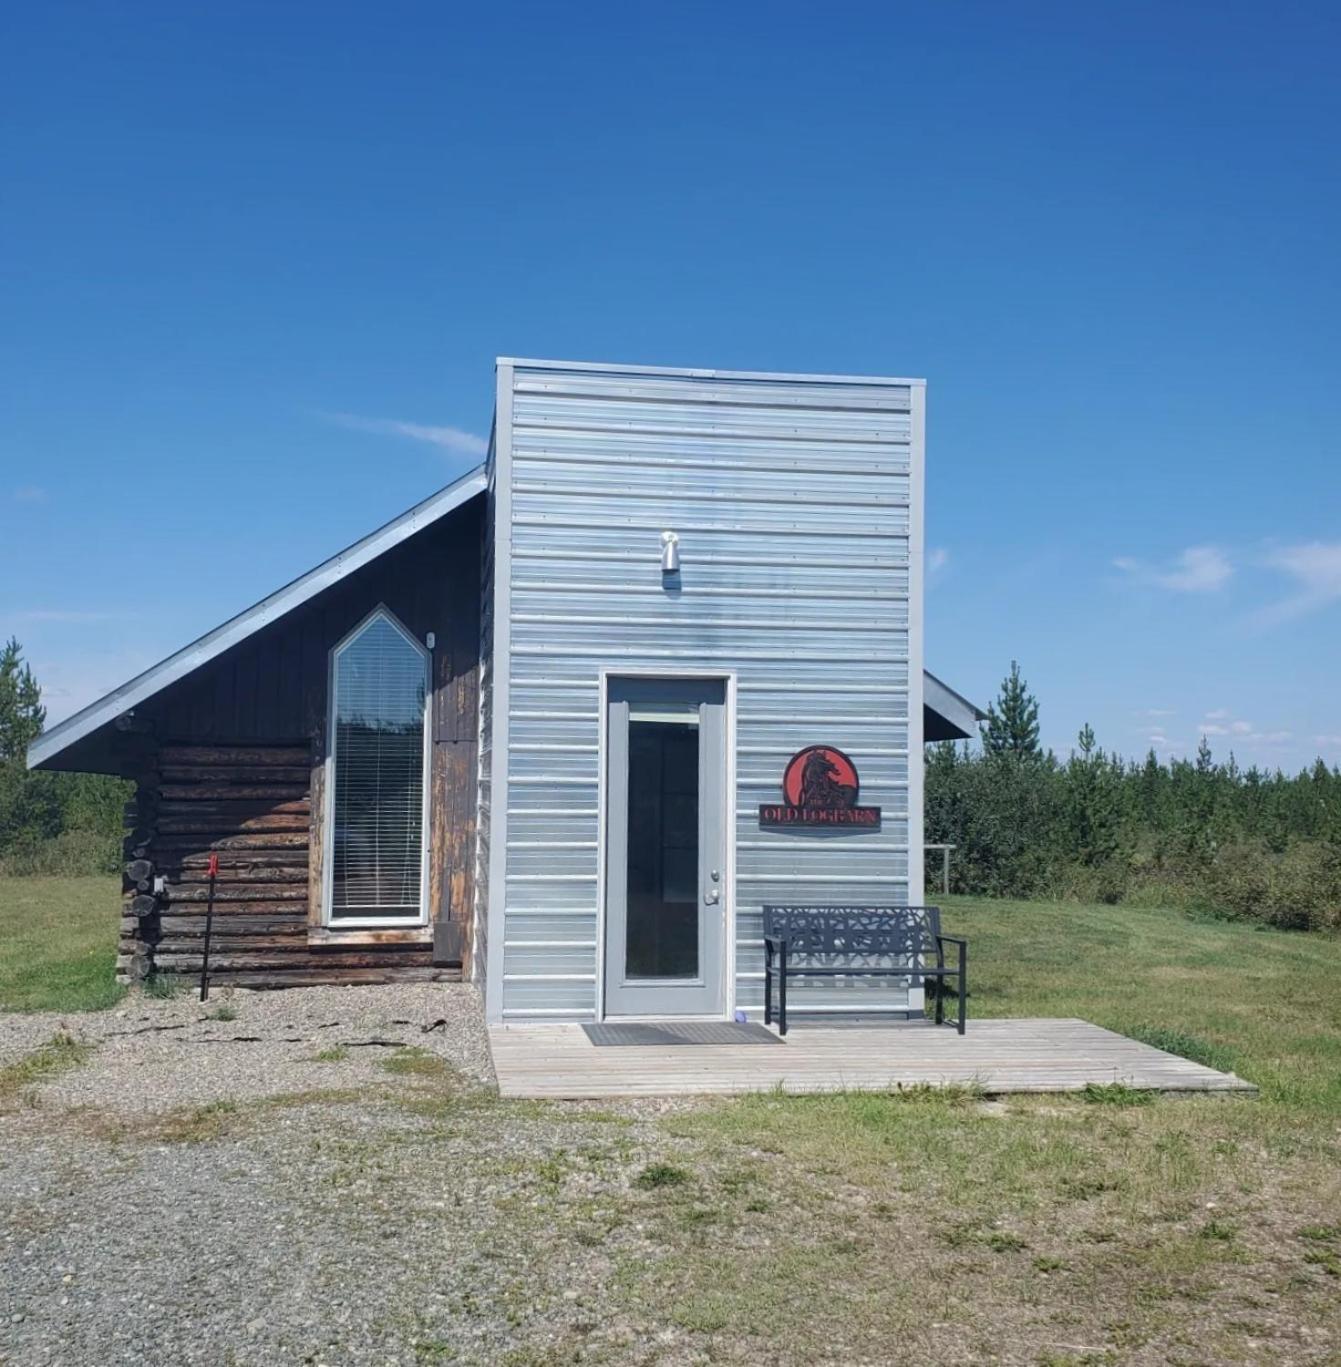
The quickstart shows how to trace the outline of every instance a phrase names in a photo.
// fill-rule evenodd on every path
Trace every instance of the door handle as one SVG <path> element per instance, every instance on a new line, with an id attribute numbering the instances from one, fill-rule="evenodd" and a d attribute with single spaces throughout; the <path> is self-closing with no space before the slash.
<path id="1" fill-rule="evenodd" d="M 716 888 L 711 888 L 705 892 L 704 897 L 705 904 L 710 905 L 716 905 L 719 901 L 719 890 Z"/>

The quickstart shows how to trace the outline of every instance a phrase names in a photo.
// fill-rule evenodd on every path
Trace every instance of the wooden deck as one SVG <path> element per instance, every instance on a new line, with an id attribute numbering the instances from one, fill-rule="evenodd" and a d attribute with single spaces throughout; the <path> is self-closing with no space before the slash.
<path id="1" fill-rule="evenodd" d="M 1091 1083 L 1123 1083 L 1136 1088 L 1177 1092 L 1254 1092 L 1252 1084 L 1077 1019 L 993 1019 L 970 1022 L 966 1036 L 924 1024 L 829 1028 L 796 1024 L 782 1044 L 649 1047 L 596 1047 L 577 1024 L 491 1026 L 490 1041 L 500 1092 L 504 1097 L 571 1098 L 746 1092 L 780 1088 L 794 1093 L 840 1090 L 889 1090 L 900 1086 L 976 1084 L 989 1094 L 1076 1091 Z"/>

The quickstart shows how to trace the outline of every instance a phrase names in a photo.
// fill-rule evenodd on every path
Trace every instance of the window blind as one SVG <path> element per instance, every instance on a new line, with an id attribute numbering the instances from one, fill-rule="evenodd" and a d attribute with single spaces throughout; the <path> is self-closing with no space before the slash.
<path id="1" fill-rule="evenodd" d="M 420 919 L 422 907 L 425 717 L 428 663 L 420 648 L 387 616 L 379 613 L 337 651 L 334 664 L 333 818 L 331 920 Z"/>

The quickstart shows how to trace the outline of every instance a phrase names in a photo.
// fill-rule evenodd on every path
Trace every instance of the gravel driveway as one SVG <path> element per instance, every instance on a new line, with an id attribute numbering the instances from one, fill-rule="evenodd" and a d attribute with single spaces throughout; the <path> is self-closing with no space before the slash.
<path id="1" fill-rule="evenodd" d="M 0 1363 L 524 1363 L 642 1359 L 644 1342 L 659 1361 L 700 1360 L 676 1335 L 600 1304 L 613 1267 L 595 1198 L 601 1189 L 625 1190 L 642 1154 L 664 1151 L 654 1121 L 667 1106 L 646 1102 L 618 1107 L 509 1105 L 502 1125 L 477 997 L 469 986 L 408 985 L 222 994 L 203 1007 L 192 998 L 134 1000 L 120 1010 L 83 1016 L 0 1016 L 0 1069 L 24 1060 L 60 1033 L 77 1042 L 58 1073 L 0 1094 Z M 634 1226 L 619 1233 L 620 1254 L 639 1256 L 641 1232 Z M 547 1197 L 564 1188 L 564 1228 L 546 1216 Z"/>

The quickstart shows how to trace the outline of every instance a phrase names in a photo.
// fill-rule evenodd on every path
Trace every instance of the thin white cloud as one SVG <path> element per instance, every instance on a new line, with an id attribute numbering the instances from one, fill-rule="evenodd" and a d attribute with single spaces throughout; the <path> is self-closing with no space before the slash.
<path id="1" fill-rule="evenodd" d="M 1206 712 L 1198 728 L 1202 734 L 1208 736 L 1227 736 L 1254 737 L 1258 734 L 1252 722 L 1241 719 L 1234 719 L 1232 711 L 1227 708 L 1218 708 Z"/>
<path id="2" fill-rule="evenodd" d="M 938 580 L 948 564 L 950 558 L 948 549 L 941 547 L 932 547 L 927 550 L 926 559 L 927 581 L 929 585 L 934 583 Z"/>
<path id="3" fill-rule="evenodd" d="M 1224 709 L 1218 709 L 1216 713 L 1208 713 L 1206 718 L 1197 729 L 1203 737 L 1225 737 L 1250 743 L 1273 745 L 1289 740 L 1292 735 L 1291 731 L 1279 728 L 1267 730 L 1258 729 L 1253 722 L 1241 719 L 1229 720 L 1229 713 Z M 1224 717 L 1223 721 L 1208 720 L 1214 716 Z"/>
<path id="4" fill-rule="evenodd" d="M 1174 709 L 1168 708 L 1147 708 L 1138 713 L 1139 716 L 1153 720 L 1170 717 L 1174 715 Z"/>
<path id="5" fill-rule="evenodd" d="M 1176 592 L 1193 593 L 1212 592 L 1221 589 L 1233 574 L 1233 567 L 1224 552 L 1213 546 L 1194 546 L 1186 549 L 1171 563 L 1161 567 L 1132 557 L 1116 557 L 1112 564 L 1136 582 Z"/>
<path id="6" fill-rule="evenodd" d="M 368 418 L 341 412 L 322 413 L 325 419 L 348 429 L 382 435 L 396 436 L 432 445 L 455 454 L 481 457 L 487 452 L 488 444 L 486 439 L 476 434 L 452 426 L 423 424 L 394 419 Z"/>
<path id="7" fill-rule="evenodd" d="M 43 488 L 33 485 L 26 485 L 17 487 L 13 492 L 14 501 L 32 503 L 46 501 L 47 491 Z"/>
<path id="8" fill-rule="evenodd" d="M 1341 734 L 1331 733 L 1322 733 L 1311 736 L 1312 743 L 1321 748 L 1341 750 Z"/>
<path id="9" fill-rule="evenodd" d="M 1295 592 L 1259 613 L 1257 621 L 1268 625 L 1305 615 L 1325 607 L 1341 599 L 1341 542 L 1327 542 L 1313 541 L 1275 549 L 1268 554 L 1265 561 L 1267 566 L 1286 575 L 1295 582 Z"/>

